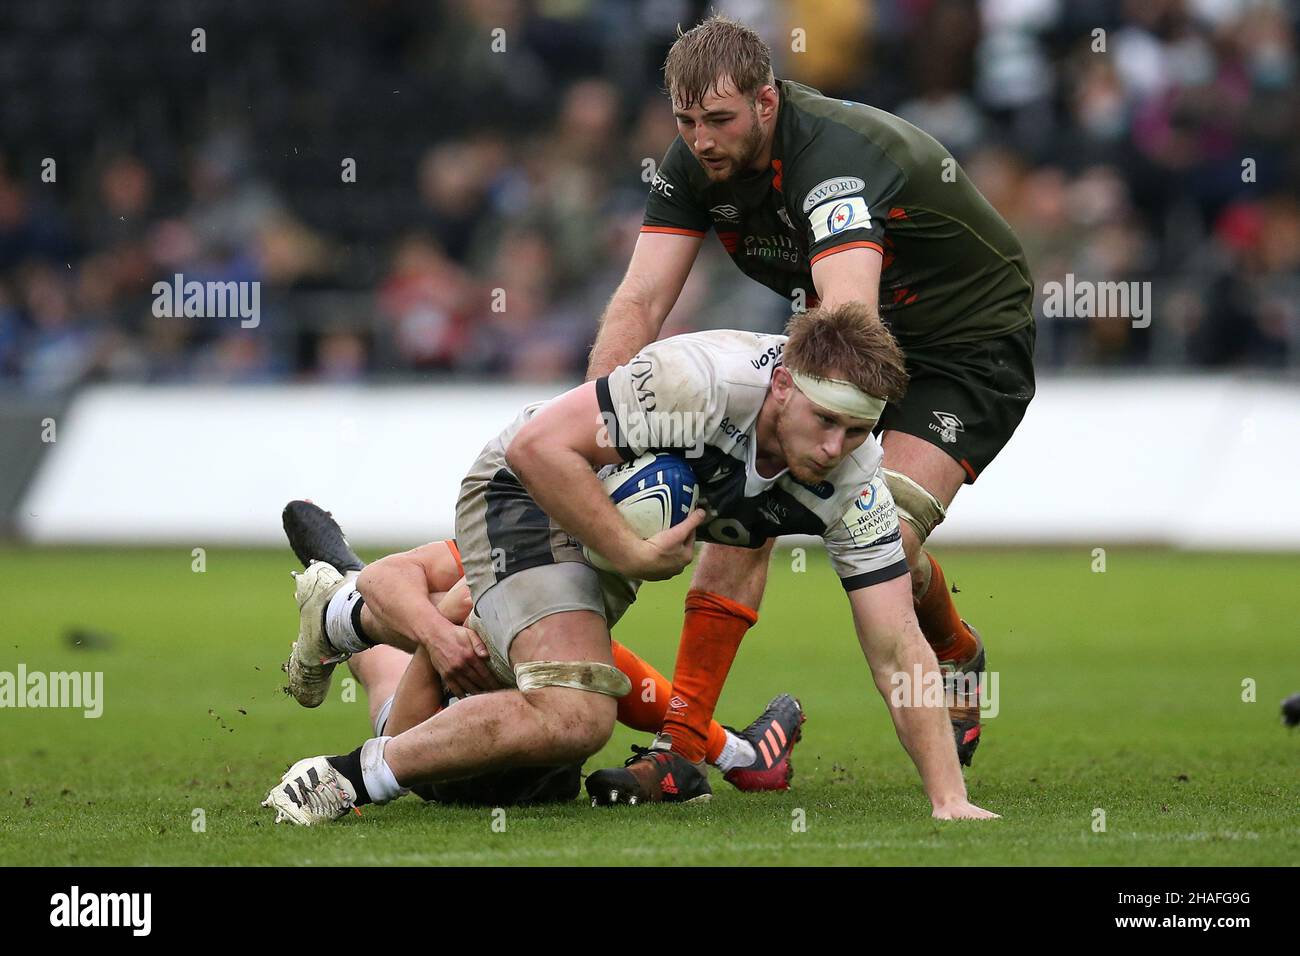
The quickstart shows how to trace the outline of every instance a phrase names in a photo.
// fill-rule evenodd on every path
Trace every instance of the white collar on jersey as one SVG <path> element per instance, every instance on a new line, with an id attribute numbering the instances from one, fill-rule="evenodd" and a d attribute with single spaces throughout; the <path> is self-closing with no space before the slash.
<path id="1" fill-rule="evenodd" d="M 757 470 L 756 463 L 757 425 L 748 433 L 750 440 L 746 442 L 746 466 L 745 497 L 753 497 L 773 486 L 779 478 L 788 473 L 788 466 L 782 469 L 775 475 L 769 478 L 762 475 Z"/>
<path id="2" fill-rule="evenodd" d="M 831 411 L 861 419 L 877 421 L 885 408 L 886 400 L 868 394 L 849 382 L 804 374 L 785 366 L 797 388 L 814 403 Z"/>

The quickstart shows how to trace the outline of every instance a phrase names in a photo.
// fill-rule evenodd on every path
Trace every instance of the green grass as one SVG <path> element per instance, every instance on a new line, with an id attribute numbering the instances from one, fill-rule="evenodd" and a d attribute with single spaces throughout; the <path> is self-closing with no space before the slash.
<path id="1" fill-rule="evenodd" d="M 964 615 L 981 627 L 999 683 L 1001 714 L 989 721 L 968 784 L 974 801 L 1005 815 L 993 823 L 936 823 L 856 647 L 843 594 L 821 555 L 812 555 L 806 573 L 794 573 L 788 553 L 777 553 L 761 621 L 743 645 L 717 716 L 744 725 L 779 690 L 801 695 L 810 716 L 789 794 L 739 795 L 714 773 L 715 800 L 707 806 L 592 809 L 584 804 L 505 811 L 506 832 L 494 832 L 490 810 L 448 809 L 409 798 L 324 829 L 276 828 L 257 802 L 291 760 L 311 754 L 345 752 L 369 735 L 364 702 L 343 703 L 338 688 L 319 711 L 302 711 L 281 693 L 279 668 L 296 628 L 287 553 L 208 550 L 206 573 L 192 573 L 190 551 L 0 550 L 5 597 L 0 670 L 103 670 L 106 707 L 97 721 L 66 710 L 0 709 L 0 864 L 631 864 L 965 864 L 1174 865 L 1293 864 L 1300 856 L 1300 737 L 1279 726 L 1277 701 L 1300 688 L 1300 655 L 1296 655 L 1300 556 L 1219 556 L 1112 550 L 1106 573 L 1091 573 L 1089 550 L 941 553 Z M 618 636 L 664 670 L 671 670 L 685 578 L 645 589 Z M 621 728 L 589 768 L 618 763 L 640 736 Z M 82 626 L 114 636 L 109 648 L 73 648 L 64 634 Z M 1242 702 L 1242 679 L 1256 680 L 1257 703 Z M 1092 832 L 1093 808 L 1105 810 L 1107 832 Z M 206 833 L 190 827 L 196 807 L 206 814 Z M 806 832 L 792 832 L 796 810 L 806 815 Z"/>

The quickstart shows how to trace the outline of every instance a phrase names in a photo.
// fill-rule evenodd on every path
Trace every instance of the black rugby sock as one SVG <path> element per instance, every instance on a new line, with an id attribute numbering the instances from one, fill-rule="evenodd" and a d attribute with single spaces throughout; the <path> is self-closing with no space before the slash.
<path id="1" fill-rule="evenodd" d="M 363 805 L 373 803 L 365 785 L 361 765 L 361 748 L 359 747 L 348 755 L 331 756 L 326 758 L 328 763 L 351 783 L 357 794 L 355 805 Z"/>
<path id="2" fill-rule="evenodd" d="M 351 610 L 351 620 L 353 629 L 358 638 L 369 647 L 376 647 L 376 642 L 368 637 L 362 624 L 362 609 L 364 606 L 364 598 L 358 597 Z"/>

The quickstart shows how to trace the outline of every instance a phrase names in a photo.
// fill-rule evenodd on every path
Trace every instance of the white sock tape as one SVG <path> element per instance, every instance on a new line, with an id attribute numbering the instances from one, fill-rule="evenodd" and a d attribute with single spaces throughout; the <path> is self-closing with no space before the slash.
<path id="1" fill-rule="evenodd" d="M 366 740 L 361 749 L 361 765 L 363 781 L 372 801 L 377 804 L 384 804 L 409 792 L 400 786 L 391 769 L 384 759 L 384 747 L 391 737 L 383 736 Z"/>

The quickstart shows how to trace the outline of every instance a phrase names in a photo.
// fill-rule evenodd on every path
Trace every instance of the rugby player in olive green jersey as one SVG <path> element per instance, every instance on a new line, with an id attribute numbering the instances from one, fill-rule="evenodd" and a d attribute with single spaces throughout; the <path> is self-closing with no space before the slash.
<path id="1" fill-rule="evenodd" d="M 922 547 L 963 483 L 973 483 L 1010 438 L 1034 393 L 1032 283 L 1020 243 L 943 146 L 924 132 L 892 114 L 869 106 L 826 97 L 804 85 L 772 77 L 769 49 L 752 30 L 733 20 L 715 15 L 677 39 L 665 64 L 666 84 L 679 131 L 651 182 L 643 226 L 625 276 L 604 314 L 590 361 L 589 378 L 605 375 L 659 335 L 710 228 L 741 271 L 791 300 L 793 309 L 856 300 L 866 303 L 894 334 L 905 353 L 910 382 L 905 398 L 887 407 L 878 424 L 891 491 L 898 503 L 919 624 L 949 679 L 950 713 L 961 762 L 969 764 L 981 731 L 975 675 L 986 667 L 982 640 L 957 614 L 941 569 Z M 703 735 L 749 620 L 697 616 L 689 602 L 674 675 L 674 697 L 663 729 L 675 752 L 693 763 L 702 759 Z M 772 542 L 756 550 L 706 544 L 691 586 L 758 610 Z M 824 438 L 829 450 L 844 439 L 840 431 L 828 426 Z"/>

